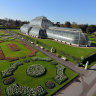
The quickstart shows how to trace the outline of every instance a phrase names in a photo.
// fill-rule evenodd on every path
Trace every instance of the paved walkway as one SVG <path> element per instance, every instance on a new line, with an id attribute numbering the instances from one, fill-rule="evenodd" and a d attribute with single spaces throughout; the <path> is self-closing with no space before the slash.
<path id="1" fill-rule="evenodd" d="M 84 76 L 81 76 L 69 86 L 64 90 L 59 90 L 61 91 L 57 92 L 57 94 L 53 96 L 93 96 L 96 91 L 96 63 L 93 67 L 92 66 L 90 70 L 88 70 L 88 74 Z"/>
<path id="2" fill-rule="evenodd" d="M 76 65 L 71 63 L 72 62 L 66 61 L 65 61 L 62 59 L 56 56 L 52 53 L 40 48 L 40 47 L 35 46 L 35 44 L 33 44 L 25 39 L 22 39 L 22 37 L 18 35 L 13 32 L 6 31 L 15 37 L 19 39 L 28 44 L 34 48 L 40 51 L 48 56 L 52 58 L 58 62 L 69 68 L 77 73 L 81 75 L 83 75 L 87 74 L 87 71 L 85 69 L 77 67 Z"/>

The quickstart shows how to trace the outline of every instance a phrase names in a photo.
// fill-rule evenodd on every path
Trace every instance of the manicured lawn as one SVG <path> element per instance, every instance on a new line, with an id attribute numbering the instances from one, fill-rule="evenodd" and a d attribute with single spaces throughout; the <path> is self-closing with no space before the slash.
<path id="1" fill-rule="evenodd" d="M 62 44 L 61 43 L 50 40 L 46 40 L 40 39 L 42 40 L 38 40 L 53 47 L 59 50 L 64 51 L 69 54 L 78 58 L 81 58 L 81 56 L 85 56 L 84 57 L 95 51 L 96 51 L 96 48 L 83 48 L 73 47 L 68 45 Z"/>
<path id="2" fill-rule="evenodd" d="M 9 42 L 4 42 L 0 43 L 0 46 L 4 53 L 6 57 L 10 57 L 8 56 L 12 57 L 15 57 L 20 56 L 18 57 L 27 55 L 32 51 L 29 50 L 24 46 L 17 41 L 7 41 Z M 9 49 L 11 48 L 8 48 L 7 44 L 11 44 L 10 43 L 16 44 L 20 49 L 20 51 L 13 51 Z"/>
<path id="3" fill-rule="evenodd" d="M 40 85 L 45 88 L 48 93 L 47 96 L 49 96 L 58 90 L 69 82 L 75 77 L 77 76 L 77 73 L 76 73 L 71 70 L 67 68 L 66 67 L 65 73 L 68 77 L 68 80 L 63 83 L 64 84 L 58 85 L 53 79 L 56 75 L 56 65 L 53 65 L 49 63 L 51 62 L 42 61 L 38 61 L 32 62 L 32 61 L 29 63 L 23 63 L 25 64 L 21 66 L 15 71 L 13 76 L 10 76 L 15 78 L 15 83 L 18 83 L 20 85 L 30 87 L 32 88 L 37 86 Z M 35 78 L 33 77 L 28 76 L 26 73 L 26 69 L 31 65 L 32 65 L 35 64 L 40 64 L 44 66 L 47 70 L 46 74 L 40 77 Z M 2 60 L 0 64 L 0 71 L 4 71 L 3 70 L 8 68 L 11 63 L 7 61 L 3 60 Z M 46 88 L 45 83 L 49 80 L 50 80 L 54 82 L 56 86 L 54 89 L 50 89 Z M 5 94 L 6 94 L 4 90 L 5 90 L 6 87 L 8 87 L 8 84 L 7 86 L 3 84 L 3 82 L 4 78 L 2 81 L 1 76 L 0 74 L 0 86 L 2 90 L 3 94 L 1 95 L 6 96 Z M 35 55 L 38 57 L 48 57 L 46 56 L 40 52 L 39 52 Z M 26 58 L 30 60 L 30 58 L 28 57 Z M 23 59 L 20 60 L 23 62 Z"/>
<path id="4" fill-rule="evenodd" d="M 68 80 L 66 81 L 60 85 L 59 85 L 55 82 L 53 78 L 56 76 L 56 65 L 52 65 L 51 62 L 43 61 L 34 61 L 34 62 L 30 60 L 31 57 L 27 57 L 24 59 L 19 58 L 19 60 L 12 62 L 10 62 L 6 60 L 0 60 L 0 73 L 6 69 L 8 69 L 10 65 L 11 64 L 15 62 L 19 61 L 23 62 L 23 65 L 19 66 L 17 70 L 16 70 L 12 76 L 8 76 L 10 77 L 14 77 L 15 78 L 15 82 L 13 83 L 18 83 L 19 85 L 33 88 L 40 85 L 48 92 L 47 96 L 50 96 L 55 92 L 65 85 L 77 76 L 78 76 L 78 74 L 67 68 L 66 67 L 65 72 L 66 76 L 67 74 Z M 3 51 L 5 55 L 5 56 L 12 57 L 17 57 L 24 56 L 30 53 L 30 49 L 29 51 L 27 48 L 16 41 L 12 40 L 14 41 L 8 41 L 0 43 L 0 46 Z M 26 74 L 26 71 L 29 66 L 33 65 L 35 64 L 39 64 L 43 65 L 46 69 L 46 74 L 42 75 L 44 76 L 33 78 L 35 77 L 31 77 Z M 6 96 L 6 94 L 5 89 L 9 86 L 13 84 L 7 85 L 5 85 L 4 86 L 3 81 L 5 78 L 3 80 L 0 74 L 0 87 L 2 92 L 2 96 Z M 11 50 L 7 47 L 7 43 L 8 45 L 9 43 L 13 43 L 17 45 L 20 49 L 20 51 L 15 51 L 15 52 Z M 48 89 L 45 85 L 45 83 L 49 80 L 50 80 L 54 82 L 55 84 L 55 88 L 51 89 Z M 48 57 L 42 53 L 38 51 L 36 54 L 37 55 L 32 57 L 42 57 L 43 58 Z M 24 60 L 27 59 L 31 61 L 28 63 L 24 63 L 23 60 Z"/>

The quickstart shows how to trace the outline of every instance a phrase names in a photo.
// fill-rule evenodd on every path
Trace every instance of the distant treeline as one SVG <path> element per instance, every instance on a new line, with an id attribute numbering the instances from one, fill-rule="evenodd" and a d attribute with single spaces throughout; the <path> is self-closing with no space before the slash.
<path id="1" fill-rule="evenodd" d="M 78 28 L 83 29 L 81 30 L 85 33 L 89 33 L 90 34 L 96 32 L 96 25 L 92 25 L 84 24 L 78 24 L 75 22 L 70 23 L 69 21 L 66 21 L 65 24 L 60 24 L 60 22 L 56 22 L 56 24 L 54 24 L 54 26 L 61 27 L 74 28 Z"/>
<path id="2" fill-rule="evenodd" d="M 74 28 L 81 28 L 84 33 L 89 33 L 90 34 L 96 32 L 96 25 L 80 24 L 78 24 L 75 22 L 70 23 L 69 21 L 66 21 L 65 24 L 60 24 L 60 22 L 52 23 L 55 25 L 53 26 L 61 27 Z M 14 29 L 18 29 L 24 24 L 30 23 L 27 21 L 16 20 L 10 19 L 0 19 L 0 28 Z"/>
<path id="3" fill-rule="evenodd" d="M 27 24 L 29 22 L 27 21 L 16 20 L 10 19 L 0 19 L 0 28 L 12 29 L 16 29 L 20 28 L 23 24 Z"/>

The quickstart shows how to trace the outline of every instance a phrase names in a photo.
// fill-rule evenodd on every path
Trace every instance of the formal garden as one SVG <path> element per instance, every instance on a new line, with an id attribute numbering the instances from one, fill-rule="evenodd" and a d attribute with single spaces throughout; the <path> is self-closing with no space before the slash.
<path id="1" fill-rule="evenodd" d="M 76 77 L 78 76 L 78 74 L 69 69 L 55 61 L 37 50 L 28 45 L 21 41 L 15 38 L 9 34 L 1 30 L 0 31 L 0 41 L 3 41 L 1 42 L 0 43 L 0 74 L 1 72 L 0 79 L 0 87 L 2 94 L 2 96 L 23 96 L 50 96 L 67 84 Z M 6 40 L 5 38 L 6 36 Z"/>

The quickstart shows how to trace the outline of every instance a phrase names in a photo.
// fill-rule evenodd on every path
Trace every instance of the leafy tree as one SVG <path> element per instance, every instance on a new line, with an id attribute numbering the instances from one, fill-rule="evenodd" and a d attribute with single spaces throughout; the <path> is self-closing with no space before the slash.
<path id="1" fill-rule="evenodd" d="M 88 24 L 82 24 L 77 26 L 81 29 L 82 29 L 83 33 L 84 31 L 85 33 L 88 26 Z"/>
<path id="2" fill-rule="evenodd" d="M 56 22 L 56 26 L 59 27 L 60 27 L 60 22 Z"/>
<path id="3" fill-rule="evenodd" d="M 71 27 L 71 23 L 68 21 L 65 22 L 65 27 L 71 28 L 69 27 Z"/>
<path id="4" fill-rule="evenodd" d="M 86 30 L 86 32 L 91 34 L 92 33 L 96 31 L 96 26 L 94 25 L 89 25 Z"/>
<path id="5" fill-rule="evenodd" d="M 74 28 L 79 28 L 78 24 L 76 22 L 72 22 L 71 27 Z"/>

